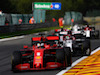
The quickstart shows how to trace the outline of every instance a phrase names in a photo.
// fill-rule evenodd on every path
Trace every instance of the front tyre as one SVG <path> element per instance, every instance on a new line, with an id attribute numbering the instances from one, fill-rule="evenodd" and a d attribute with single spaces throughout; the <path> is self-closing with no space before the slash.
<path id="1" fill-rule="evenodd" d="M 56 52 L 56 58 L 58 62 L 63 63 L 64 59 L 64 50 L 63 49 L 61 50 L 62 49 L 57 49 Z"/>
<path id="2" fill-rule="evenodd" d="M 15 66 L 22 63 L 21 62 L 22 55 L 20 51 L 14 51 L 12 55 L 12 60 L 11 61 L 12 67 L 12 71 L 15 72 Z"/>

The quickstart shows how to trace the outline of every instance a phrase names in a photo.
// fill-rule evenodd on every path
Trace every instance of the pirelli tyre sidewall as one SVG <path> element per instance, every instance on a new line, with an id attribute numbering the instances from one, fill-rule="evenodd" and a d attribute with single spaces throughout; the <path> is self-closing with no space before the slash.
<path id="1" fill-rule="evenodd" d="M 20 51 L 14 51 L 12 55 L 12 61 L 11 59 L 12 68 L 13 72 L 15 67 L 15 66 L 22 63 L 21 62 L 22 55 Z"/>
<path id="2" fill-rule="evenodd" d="M 85 42 L 84 40 L 82 47 L 83 55 L 88 56 L 92 53 L 91 52 L 90 40 L 86 40 Z"/>

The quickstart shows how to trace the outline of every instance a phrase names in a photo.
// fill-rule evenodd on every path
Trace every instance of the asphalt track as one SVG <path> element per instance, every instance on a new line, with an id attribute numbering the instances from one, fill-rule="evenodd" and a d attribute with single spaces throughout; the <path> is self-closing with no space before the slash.
<path id="1" fill-rule="evenodd" d="M 16 73 L 13 73 L 11 70 L 11 55 L 13 51 L 19 50 L 23 48 L 23 45 L 26 45 L 31 46 L 31 37 L 34 35 L 27 35 L 29 36 L 25 36 L 24 38 L 14 40 L 4 41 L 0 41 L 0 75 L 55 75 L 62 70 L 50 70 L 36 71 L 28 71 Z M 97 40 L 91 40 L 91 49 L 93 50 L 100 46 L 100 39 L 95 39 Z M 72 61 L 74 62 L 76 60 L 80 58 L 81 57 L 72 57 Z"/>

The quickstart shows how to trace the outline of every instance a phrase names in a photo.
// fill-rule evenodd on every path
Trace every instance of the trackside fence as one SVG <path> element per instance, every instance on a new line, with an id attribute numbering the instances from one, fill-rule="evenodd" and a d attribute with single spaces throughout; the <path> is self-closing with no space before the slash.
<path id="1" fill-rule="evenodd" d="M 45 22 L 47 23 L 42 23 L 30 24 L 26 24 L 16 25 L 18 24 L 14 25 L 2 26 L 0 26 L 0 33 L 3 33 L 14 32 L 26 30 L 31 30 L 39 28 L 46 28 L 51 27 L 58 26 L 58 23 L 56 22 Z"/>

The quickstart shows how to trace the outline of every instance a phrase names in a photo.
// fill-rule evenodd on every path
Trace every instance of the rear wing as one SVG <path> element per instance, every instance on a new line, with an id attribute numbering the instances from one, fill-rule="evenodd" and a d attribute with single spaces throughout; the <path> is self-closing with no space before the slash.
<path id="1" fill-rule="evenodd" d="M 55 29 L 55 32 L 60 32 L 62 30 L 60 29 Z"/>
<path id="2" fill-rule="evenodd" d="M 33 37 L 32 40 L 32 45 L 34 45 L 36 43 L 41 41 L 41 37 Z"/>
<path id="3" fill-rule="evenodd" d="M 46 38 L 48 41 L 55 40 L 59 40 L 59 36 L 47 36 Z"/>
<path id="4" fill-rule="evenodd" d="M 53 45 L 58 43 L 59 39 L 59 36 L 47 36 L 46 39 L 47 39 L 47 43 L 51 44 L 50 45 L 50 46 L 54 46 Z"/>
<path id="5" fill-rule="evenodd" d="M 34 37 L 33 36 L 32 41 L 41 41 L 41 37 Z"/>

